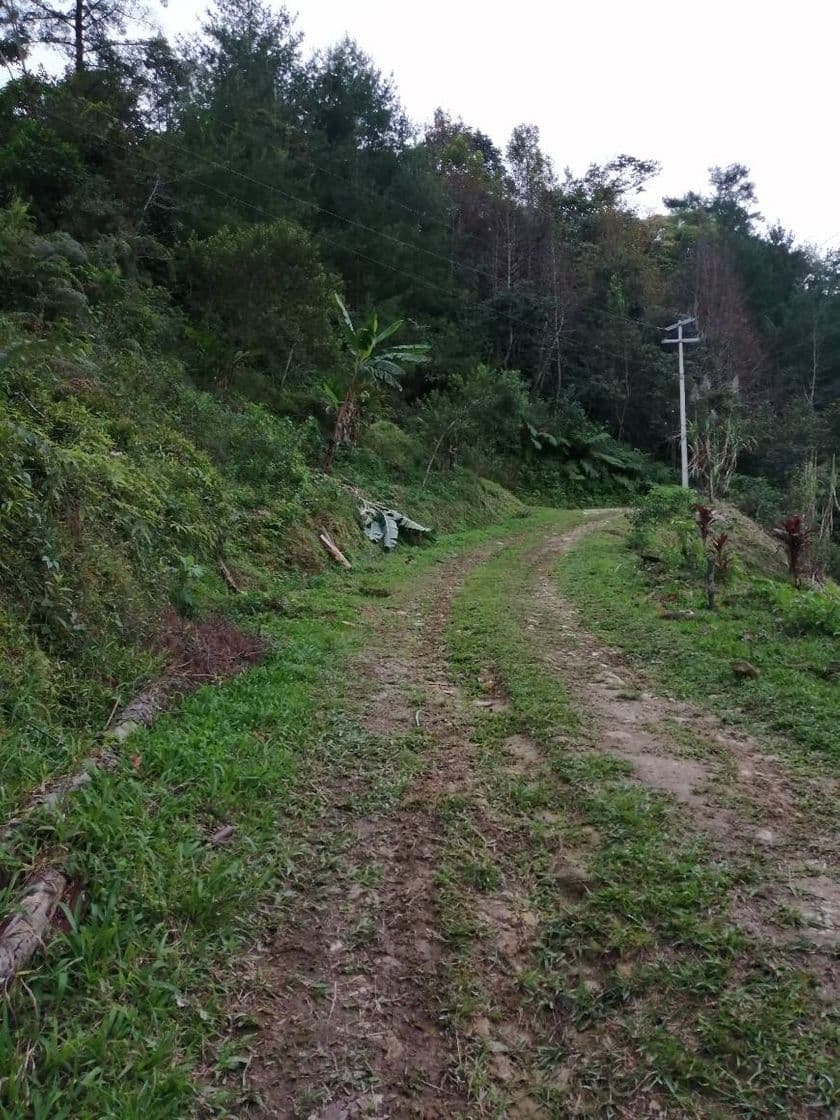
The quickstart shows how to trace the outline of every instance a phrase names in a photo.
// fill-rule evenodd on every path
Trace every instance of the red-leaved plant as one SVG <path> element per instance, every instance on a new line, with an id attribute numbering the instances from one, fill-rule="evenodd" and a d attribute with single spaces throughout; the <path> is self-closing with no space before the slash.
<path id="1" fill-rule="evenodd" d="M 782 521 L 772 532 L 781 540 L 786 553 L 789 571 L 797 586 L 800 582 L 802 573 L 802 562 L 813 535 L 813 530 L 809 528 L 802 515 L 794 515 Z"/>
<path id="2" fill-rule="evenodd" d="M 708 506 L 700 504 L 695 504 L 693 508 L 695 512 L 695 517 L 703 544 L 705 545 L 708 539 L 713 524 L 717 517 L 716 511 Z"/>
<path id="3" fill-rule="evenodd" d="M 728 548 L 729 536 L 728 532 L 722 532 L 711 538 L 711 550 L 716 574 L 720 577 L 725 579 L 730 572 L 733 560 L 733 556 L 731 552 Z"/>
<path id="4" fill-rule="evenodd" d="M 693 507 L 706 561 L 706 584 L 709 610 L 716 610 L 716 578 L 727 576 L 733 558 L 726 548 L 729 536 L 725 531 L 712 536 L 712 527 L 720 518 L 720 514 L 710 506 L 696 503 Z"/>

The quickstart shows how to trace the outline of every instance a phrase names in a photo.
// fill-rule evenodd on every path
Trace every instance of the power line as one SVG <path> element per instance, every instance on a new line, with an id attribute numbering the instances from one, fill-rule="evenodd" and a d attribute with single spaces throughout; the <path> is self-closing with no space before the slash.
<path id="1" fill-rule="evenodd" d="M 357 221 L 308 199 L 303 198 L 264 180 L 258 179 L 210 157 L 197 154 L 172 141 L 160 132 L 153 134 L 157 139 L 172 150 L 203 162 L 207 165 L 232 175 L 250 184 L 273 192 L 286 199 L 378 237 L 382 237 L 396 245 L 414 252 L 420 252 L 429 257 L 443 262 L 451 269 L 455 267 L 495 283 L 497 278 L 487 270 L 461 262 L 418 244 L 406 241 L 384 231 Z M 597 314 L 660 334 L 662 329 L 643 320 L 600 309 Z M 97 106 L 97 112 L 115 124 L 123 125 L 119 118 Z M 50 108 L 48 112 L 71 125 L 77 124 L 60 115 Z M 147 158 L 142 149 L 136 149 L 138 155 Z M 340 248 L 347 249 L 336 242 L 329 242 Z M 99 138 L 108 143 L 107 136 Z"/>
<path id="2" fill-rule="evenodd" d="M 338 242 L 319 231 L 317 237 L 343 252 L 400 275 L 416 283 L 440 292 L 451 298 L 454 292 L 442 285 Z M 250 177 L 225 164 L 165 140 L 166 145 L 179 153 L 222 171 L 227 171 L 243 180 L 291 198 L 295 197 L 272 185 Z M 248 208 L 272 221 L 277 220 L 277 215 L 252 202 L 195 178 L 199 186 L 231 201 Z M 514 316 L 499 308 L 487 304 L 461 298 L 461 307 L 471 307 L 479 313 L 507 320 L 512 325 L 521 328 L 523 324 Z M 613 317 L 637 326 L 645 326 L 658 331 L 660 329 L 641 321 L 622 316 L 614 316 L 599 309 L 598 313 Z M 153 155 L 138 147 L 130 149 L 133 154 L 158 168 Z M 51 108 L 47 112 L 71 127 L 79 124 Z M 379 236 L 379 231 L 349 219 L 342 219 L 350 225 L 355 226 Z M 620 361 L 624 361 L 625 355 L 598 347 L 601 353 Z M 92 135 L 112 147 L 114 138 L 99 134 L 89 126 Z M 100 114 L 116 124 L 121 124 L 118 118 L 106 112 Z M 388 238 L 412 250 L 417 247 L 396 238 Z M 117 141 L 128 151 L 128 140 L 118 136 Z M 451 261 L 437 254 L 432 254 L 451 265 Z M 323 209 L 316 204 L 310 203 L 317 210 Z"/>

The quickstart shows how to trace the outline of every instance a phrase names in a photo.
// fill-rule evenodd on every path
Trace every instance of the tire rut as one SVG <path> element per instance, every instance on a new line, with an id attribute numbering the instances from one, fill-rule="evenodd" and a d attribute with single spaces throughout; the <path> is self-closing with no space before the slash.
<path id="1" fill-rule="evenodd" d="M 726 725 L 719 717 L 672 698 L 656 694 L 621 652 L 605 645 L 586 629 L 573 606 L 562 596 L 552 576 L 558 560 L 578 539 L 568 534 L 547 539 L 533 552 L 534 602 L 539 614 L 528 625 L 543 637 L 545 663 L 571 686 L 576 704 L 595 721 L 594 749 L 627 760 L 635 780 L 678 801 L 685 807 L 687 824 L 712 838 L 715 849 L 728 858 L 747 861 L 757 857 L 764 862 L 767 877 L 757 890 L 736 900 L 731 917 L 751 934 L 779 942 L 805 942 L 817 950 L 832 950 L 840 940 L 840 884 L 837 880 L 836 840 L 815 805 L 827 807 L 836 795 L 838 784 L 787 773 L 784 763 L 751 737 Z M 800 915 L 797 928 L 784 928 L 771 919 L 783 907 Z M 826 960 L 827 971 L 838 978 Z"/>
<path id="2" fill-rule="evenodd" d="M 458 557 L 440 566 L 408 603 L 388 608 L 387 641 L 368 648 L 354 663 L 347 707 L 367 735 L 387 744 L 386 757 L 412 739 L 421 762 L 395 804 L 383 810 L 365 806 L 369 790 L 360 775 L 337 774 L 324 792 L 326 810 L 318 830 L 345 838 L 341 855 L 295 901 L 296 920 L 253 963 L 261 990 L 247 1009 L 261 1023 L 245 1080 L 254 1099 L 249 1116 L 343 1120 L 355 1116 L 451 1118 L 468 1113 L 468 1103 L 456 1072 L 457 1043 L 441 1020 L 446 947 L 441 936 L 436 885 L 441 843 L 438 803 L 472 787 L 470 729 L 475 714 L 450 679 L 440 644 L 452 600 L 470 570 L 503 543 Z"/>

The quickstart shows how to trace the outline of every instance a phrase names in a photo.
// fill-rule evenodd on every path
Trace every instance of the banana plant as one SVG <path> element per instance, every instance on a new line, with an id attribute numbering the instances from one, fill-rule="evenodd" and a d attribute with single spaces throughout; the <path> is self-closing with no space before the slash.
<path id="1" fill-rule="evenodd" d="M 365 389 L 373 383 L 380 383 L 397 390 L 401 389 L 400 379 L 404 373 L 403 365 L 428 362 L 429 344 L 413 343 L 386 347 L 382 345 L 400 330 L 406 320 L 399 319 L 380 330 L 377 312 L 372 310 L 365 325 L 356 327 L 341 297 L 335 292 L 334 297 L 340 313 L 340 323 L 345 344 L 351 356 L 353 365 L 351 380 L 338 412 L 324 467 L 325 472 L 331 472 L 336 452 L 339 446 L 352 442 L 355 421 L 358 414 L 360 399 Z"/>

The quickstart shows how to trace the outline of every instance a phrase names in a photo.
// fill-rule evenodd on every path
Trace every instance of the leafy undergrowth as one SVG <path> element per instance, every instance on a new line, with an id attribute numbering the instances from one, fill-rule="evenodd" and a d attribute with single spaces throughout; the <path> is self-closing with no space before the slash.
<path id="1" fill-rule="evenodd" d="M 448 992 L 450 1015 L 468 1040 L 461 1070 L 487 1115 L 627 1116 L 750 1117 L 829 1115 L 835 1092 L 832 1063 L 837 1034 L 805 958 L 753 938 L 729 923 L 732 894 L 762 874 L 757 855 L 726 861 L 705 840 L 686 831 L 684 812 L 669 798 L 627 781 L 627 763 L 593 749 L 592 730 L 577 711 L 559 672 L 549 671 L 542 654 L 552 638 L 528 589 L 534 577 L 533 549 L 549 522 L 541 526 L 473 572 L 455 603 L 449 636 L 452 658 L 467 689 L 480 698 L 490 667 L 497 691 L 510 706 L 486 715 L 476 738 L 483 752 L 486 795 L 483 804 L 450 806 L 448 862 L 442 873 L 445 932 L 457 951 Z M 528 913 L 539 916 L 527 961 L 516 982 L 481 933 L 482 895 L 496 891 L 501 900 L 524 893 Z M 599 579 L 616 563 L 616 537 L 602 533 L 585 539 L 559 563 L 564 586 L 575 585 L 594 555 L 604 558 Z M 509 745 L 512 736 L 526 736 L 541 749 L 544 764 L 512 772 Z M 527 1107 L 510 1099 L 516 1071 L 526 1071 Z M 513 983 L 505 1007 L 500 994 Z M 604 583 L 604 599 L 616 585 Z"/>
<path id="2" fill-rule="evenodd" d="M 317 537 L 325 527 L 354 562 L 364 563 L 373 549 L 358 530 L 355 496 L 339 480 L 314 471 L 318 437 L 315 421 L 297 425 L 234 393 L 201 391 L 171 355 L 168 319 L 125 290 L 118 300 L 118 311 L 140 315 L 137 343 L 127 342 L 119 325 L 103 312 L 83 339 L 69 336 L 66 325 L 43 330 L 36 340 L 13 318 L 0 316 L 0 456 L 4 467 L 0 490 L 0 814 L 7 813 L 40 782 L 73 766 L 105 724 L 113 708 L 125 703 L 166 666 L 166 613 L 173 606 L 186 617 L 236 611 L 241 621 L 265 611 L 331 564 Z M 402 504 L 437 530 L 486 525 L 526 509 L 511 493 L 467 470 L 432 474 L 425 488 L 419 463 L 403 472 L 404 480 L 394 489 L 392 470 L 379 453 L 369 450 L 343 456 L 342 466 L 371 499 Z M 245 593 L 234 603 L 217 567 L 223 557 Z"/>
<path id="3" fill-rule="evenodd" d="M 629 546 L 622 528 L 611 528 L 591 535 L 566 559 L 557 573 L 561 589 L 576 605 L 594 631 L 629 654 L 652 677 L 675 694 L 710 706 L 731 718 L 784 733 L 789 745 L 834 763 L 840 756 L 840 700 L 836 640 L 829 627 L 805 625 L 793 611 L 808 611 L 810 592 L 797 593 L 782 582 L 746 571 L 720 591 L 717 612 L 706 611 L 702 578 L 692 571 L 647 563 Z M 756 677 L 739 678 L 733 673 L 732 662 L 746 660 L 759 672 Z M 672 614 L 693 610 L 692 619 L 662 618 L 663 606 Z"/>
<path id="4" fill-rule="evenodd" d="M 77 885 L 64 930 L 52 938 L 46 957 L 9 994 L 0 1031 L 0 1097 L 4 1117 L 175 1119 L 202 1112 L 228 1116 L 224 1091 L 199 1093 L 198 1069 L 205 1084 L 226 1083 L 242 1062 L 236 1025 L 226 1021 L 224 1006 L 237 972 L 231 956 L 283 912 L 301 863 L 289 822 L 316 813 L 318 774 L 357 748 L 328 709 L 337 705 L 348 655 L 368 637 L 361 605 L 402 585 L 450 554 L 499 534 L 517 531 L 524 522 L 516 518 L 501 526 L 446 536 L 430 546 L 386 557 L 370 549 L 367 565 L 315 575 L 290 593 L 287 613 L 250 613 L 250 623 L 271 646 L 264 663 L 216 688 L 202 687 L 151 729 L 133 737 L 117 772 L 98 775 L 74 800 L 71 814 L 40 814 L 30 819 L 3 853 L 2 912 L 8 910 L 30 870 L 47 859 L 64 861 Z M 215 848 L 209 838 L 226 823 L 237 829 L 231 843 Z"/>

